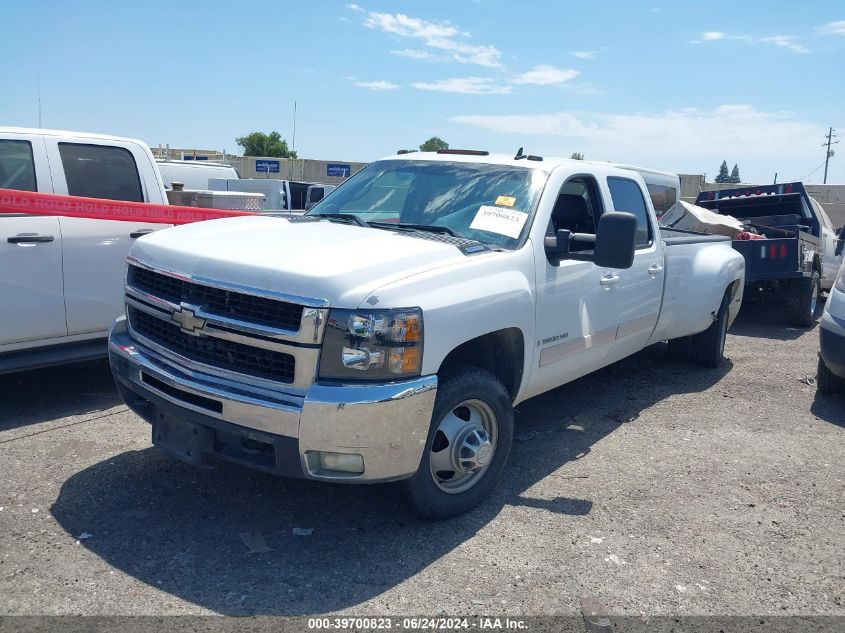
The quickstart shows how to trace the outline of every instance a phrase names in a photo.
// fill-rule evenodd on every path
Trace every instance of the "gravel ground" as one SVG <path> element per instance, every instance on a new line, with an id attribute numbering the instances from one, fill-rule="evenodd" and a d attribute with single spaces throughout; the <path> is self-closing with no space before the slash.
<path id="1" fill-rule="evenodd" d="M 819 333 L 784 328 L 779 314 L 747 305 L 728 337 L 725 364 L 711 371 L 669 362 L 662 345 L 519 406 L 516 444 L 502 484 L 492 499 L 466 516 L 443 522 L 421 522 L 409 513 L 396 486 L 350 487 L 280 479 L 231 466 L 201 471 L 172 459 L 149 445 L 150 428 L 119 402 L 105 362 L 0 377 L 0 614 L 324 614 L 578 614 L 583 602 L 603 602 L 610 614 L 845 615 L 845 460 L 845 399 L 819 397 L 805 378 L 815 376 Z"/>

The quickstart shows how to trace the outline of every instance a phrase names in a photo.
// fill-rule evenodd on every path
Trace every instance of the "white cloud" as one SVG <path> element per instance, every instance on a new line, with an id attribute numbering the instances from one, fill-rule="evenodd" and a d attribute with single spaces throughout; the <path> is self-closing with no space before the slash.
<path id="1" fill-rule="evenodd" d="M 495 82 L 489 78 L 473 77 L 468 77 L 464 78 L 456 78 L 441 80 L 432 83 L 420 82 L 411 84 L 416 88 L 422 90 L 453 93 L 481 95 L 482 94 L 507 94 L 512 92 L 512 87 L 508 85 Z"/>
<path id="2" fill-rule="evenodd" d="M 431 52 L 415 49 L 402 49 L 400 50 L 392 50 L 390 54 L 397 56 L 420 60 L 432 59 L 435 57 Z"/>
<path id="3" fill-rule="evenodd" d="M 452 116 L 449 121 L 499 133 L 539 137 L 531 149 L 554 155 L 569 154 L 567 148 L 575 148 L 598 160 L 632 161 L 648 165 L 692 169 L 698 164 L 707 166 L 730 155 L 736 162 L 760 169 L 785 170 L 792 164 L 801 165 L 817 156 L 817 139 L 823 137 L 827 128 L 797 119 L 788 112 L 762 112 L 749 105 L 724 105 L 711 110 L 691 108 L 655 114 L 599 114 L 575 112 L 557 112 L 544 114 L 480 115 Z"/>
<path id="4" fill-rule="evenodd" d="M 393 90 L 399 88 L 399 85 L 382 80 L 368 82 L 364 81 L 355 81 L 354 84 L 359 87 L 374 91 L 380 91 Z"/>
<path id="5" fill-rule="evenodd" d="M 818 31 L 824 34 L 831 34 L 836 35 L 845 36 L 845 20 L 841 20 L 837 21 L 833 21 L 826 24 L 817 28 Z"/>
<path id="6" fill-rule="evenodd" d="M 796 42 L 797 37 L 793 36 L 776 35 L 767 37 L 758 38 L 757 41 L 764 43 L 770 43 L 781 47 L 785 47 L 795 53 L 804 54 L 811 52 L 806 47 Z"/>
<path id="7" fill-rule="evenodd" d="M 598 51 L 571 51 L 570 54 L 575 57 L 581 59 L 593 59 L 596 55 Z"/>
<path id="8" fill-rule="evenodd" d="M 397 36 L 421 40 L 426 47 L 449 54 L 449 58 L 455 61 L 492 68 L 501 68 L 501 52 L 493 46 L 472 44 L 459 39 L 469 37 L 468 33 L 463 32 L 451 24 L 424 20 L 399 13 L 393 14 L 369 12 L 363 24 L 367 27 Z"/>
<path id="9" fill-rule="evenodd" d="M 512 79 L 511 82 L 515 84 L 548 85 L 556 85 L 564 83 L 580 75 L 580 71 L 569 69 L 562 69 L 547 65 L 538 65 L 530 70 Z"/>
<path id="10" fill-rule="evenodd" d="M 353 3 L 349 4 L 346 4 L 345 7 L 347 9 L 358 12 L 364 12 L 364 9 L 358 5 Z"/>
<path id="11" fill-rule="evenodd" d="M 773 45 L 786 48 L 797 54 L 803 54 L 811 52 L 806 47 L 798 43 L 796 36 L 786 35 L 778 35 L 762 37 L 757 37 L 746 34 L 736 35 L 718 31 L 710 31 L 701 33 L 699 39 L 691 40 L 690 44 L 700 44 L 704 42 L 727 41 L 742 41 L 750 43 L 754 43 L 773 44 Z"/>

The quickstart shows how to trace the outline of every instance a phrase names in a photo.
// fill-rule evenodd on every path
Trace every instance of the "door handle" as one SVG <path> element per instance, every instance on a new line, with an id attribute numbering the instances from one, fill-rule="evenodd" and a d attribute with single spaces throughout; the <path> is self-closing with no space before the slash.
<path id="1" fill-rule="evenodd" d="M 654 275 L 655 275 L 663 271 L 663 267 L 656 264 L 653 264 L 653 265 L 649 267 L 648 272 L 649 274 Z"/>
<path id="2" fill-rule="evenodd" d="M 45 243 L 54 241 L 54 236 L 50 235 L 28 234 L 18 234 L 18 235 L 7 238 L 7 242 L 12 244 L 31 243 Z"/>
<path id="3" fill-rule="evenodd" d="M 130 238 L 139 238 L 155 231 L 155 229 L 139 229 L 134 231 L 129 234 Z"/>
<path id="4" fill-rule="evenodd" d="M 616 275 L 609 273 L 602 277 L 599 283 L 603 286 L 609 286 L 614 285 L 618 283 L 620 279 L 619 275 Z"/>

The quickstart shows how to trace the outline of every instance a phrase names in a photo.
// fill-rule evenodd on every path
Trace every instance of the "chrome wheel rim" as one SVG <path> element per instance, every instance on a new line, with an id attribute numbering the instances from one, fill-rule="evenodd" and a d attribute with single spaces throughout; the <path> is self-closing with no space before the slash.
<path id="1" fill-rule="evenodd" d="M 483 401 L 473 399 L 463 401 L 446 413 L 439 423 L 433 439 L 429 457 L 431 477 L 439 489 L 449 494 L 457 494 L 465 492 L 477 484 L 483 477 L 494 459 L 498 436 L 498 423 L 497 418 L 491 407 Z"/>

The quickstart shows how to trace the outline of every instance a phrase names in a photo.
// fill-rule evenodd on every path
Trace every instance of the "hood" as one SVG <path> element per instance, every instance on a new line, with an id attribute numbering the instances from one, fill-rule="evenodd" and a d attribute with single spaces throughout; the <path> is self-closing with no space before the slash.
<path id="1" fill-rule="evenodd" d="M 329 301 L 331 306 L 355 308 L 378 287 L 415 274 L 456 263 L 467 258 L 455 246 L 389 230 L 362 227 L 326 221 L 298 222 L 277 217 L 255 216 L 197 222 L 155 232 L 139 239 L 132 247 L 130 255 L 146 263 L 181 272 L 258 288 Z"/>

